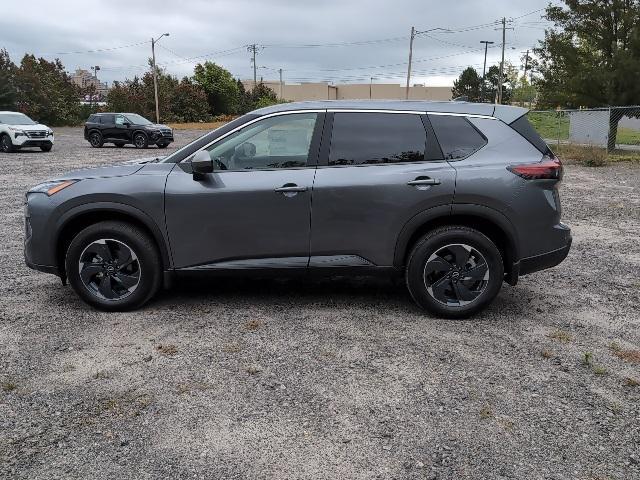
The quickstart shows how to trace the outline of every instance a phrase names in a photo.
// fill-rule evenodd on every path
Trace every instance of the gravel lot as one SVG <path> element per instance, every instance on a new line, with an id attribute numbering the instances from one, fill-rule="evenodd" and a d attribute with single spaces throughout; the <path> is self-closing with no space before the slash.
<path id="1" fill-rule="evenodd" d="M 446 321 L 421 314 L 404 289 L 382 280 L 268 281 L 213 280 L 208 284 L 187 284 L 165 293 L 140 312 L 108 314 L 91 310 L 55 277 L 28 270 L 23 261 L 23 193 L 29 186 L 73 168 L 153 155 L 163 151 L 88 147 L 79 129 L 58 129 L 55 150 L 2 155 L 0 214 L 0 478 L 79 478 L 106 479 L 145 478 L 464 479 L 469 478 L 640 479 L 640 294 L 640 168 L 622 164 L 596 169 L 568 166 L 562 189 L 565 221 L 574 229 L 574 246 L 566 262 L 554 269 L 524 277 L 515 288 L 506 285 L 492 307 L 473 321 Z M 178 130 L 176 146 L 187 143 L 203 132 Z"/>

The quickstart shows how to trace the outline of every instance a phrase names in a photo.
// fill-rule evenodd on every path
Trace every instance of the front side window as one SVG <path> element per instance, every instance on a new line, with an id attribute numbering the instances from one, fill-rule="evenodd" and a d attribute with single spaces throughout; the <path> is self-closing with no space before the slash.
<path id="1" fill-rule="evenodd" d="M 115 120 L 115 125 L 118 126 L 123 126 L 125 122 L 125 117 L 122 115 L 116 115 Z"/>
<path id="2" fill-rule="evenodd" d="M 129 122 L 135 125 L 150 125 L 153 123 L 141 115 L 135 114 L 127 114 L 127 119 L 128 117 Z"/>
<path id="3" fill-rule="evenodd" d="M 329 158 L 329 166 L 346 165 L 379 164 L 405 162 L 425 161 L 426 132 L 420 116 L 415 114 L 385 113 L 346 112 L 342 113 L 338 112 L 334 114 L 333 126 Z"/>
<path id="4" fill-rule="evenodd" d="M 271 117 L 258 121 L 239 130 L 207 149 L 218 170 L 243 170 L 304 167 L 308 165 L 310 148 L 318 113 L 311 113 L 288 114 Z"/>
<path id="5" fill-rule="evenodd" d="M 449 115 L 436 115 L 430 114 L 429 118 L 439 142 L 445 159 L 448 160 L 454 160 L 467 157 L 486 145 L 487 141 L 483 136 L 465 117 Z"/>

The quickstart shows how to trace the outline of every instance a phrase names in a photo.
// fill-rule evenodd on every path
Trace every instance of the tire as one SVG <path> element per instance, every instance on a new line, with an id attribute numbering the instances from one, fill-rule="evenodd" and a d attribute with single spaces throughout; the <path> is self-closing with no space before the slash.
<path id="1" fill-rule="evenodd" d="M 11 139 L 8 134 L 3 134 L 0 138 L 0 152 L 6 153 L 10 153 L 15 152 L 16 149 L 12 143 Z"/>
<path id="2" fill-rule="evenodd" d="M 133 135 L 133 143 L 136 148 L 141 149 L 146 149 L 148 146 L 148 139 L 147 135 L 141 132 L 139 132 Z"/>
<path id="3" fill-rule="evenodd" d="M 65 266 L 69 283 L 82 300 L 98 309 L 108 311 L 124 311 L 138 308 L 151 299 L 161 286 L 161 259 L 155 243 L 147 234 L 137 227 L 128 223 L 113 221 L 103 221 L 87 227 L 75 236 L 68 247 L 65 259 Z"/>
<path id="4" fill-rule="evenodd" d="M 46 152 L 50 152 L 52 149 L 52 145 L 43 145 L 45 146 L 40 146 L 41 151 Z"/>
<path id="5" fill-rule="evenodd" d="M 167 147 L 169 145 L 166 143 L 158 143 L 157 146 L 158 148 L 163 149 Z"/>
<path id="6" fill-rule="evenodd" d="M 491 240 L 479 231 L 463 226 L 449 226 L 436 229 L 428 233 L 415 244 L 409 256 L 406 269 L 406 284 L 413 299 L 420 307 L 437 316 L 451 319 L 466 318 L 482 310 L 496 297 L 502 285 L 504 274 L 503 260 L 499 250 Z"/>
<path id="7" fill-rule="evenodd" d="M 125 144 L 121 142 L 114 142 L 115 147 L 119 148 L 123 148 Z"/>
<path id="8" fill-rule="evenodd" d="M 104 142 L 103 138 L 101 133 L 97 131 L 94 131 L 89 134 L 89 141 L 90 143 L 93 148 L 100 148 L 103 146 Z"/>

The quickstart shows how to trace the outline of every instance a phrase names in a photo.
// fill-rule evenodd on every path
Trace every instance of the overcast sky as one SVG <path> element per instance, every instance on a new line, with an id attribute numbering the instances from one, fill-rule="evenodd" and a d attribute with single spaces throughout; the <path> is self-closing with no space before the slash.
<path id="1" fill-rule="evenodd" d="M 444 2 L 433 0 L 317 0 L 313 1 L 291 0 L 181 0 L 126 1 L 120 0 L 32 0 L 27 3 L 14 0 L 3 0 L 5 15 L 0 15 L 0 48 L 5 47 L 17 64 L 26 51 L 50 59 L 59 57 L 68 71 L 99 64 L 101 81 L 123 80 L 144 73 L 151 51 L 150 38 L 169 32 L 170 36 L 161 39 L 156 50 L 157 60 L 169 73 L 179 76 L 190 75 L 196 63 L 211 60 L 224 66 L 236 77 L 251 78 L 253 74 L 247 44 L 259 44 L 257 59 L 258 77 L 277 80 L 280 67 L 286 82 L 317 81 L 360 82 L 403 83 L 406 73 L 410 29 L 413 24 L 419 32 L 441 27 L 451 32 L 435 31 L 417 36 L 414 46 L 413 83 L 450 86 L 461 70 L 470 65 L 481 71 L 484 53 L 480 40 L 495 41 L 488 54 L 488 65 L 499 63 L 501 34 L 492 23 L 504 16 L 513 20 L 507 33 L 507 59 L 519 66 L 522 53 L 544 37 L 544 27 L 550 25 L 541 18 L 542 12 L 529 13 L 546 7 L 550 0 L 464 0 Z"/>

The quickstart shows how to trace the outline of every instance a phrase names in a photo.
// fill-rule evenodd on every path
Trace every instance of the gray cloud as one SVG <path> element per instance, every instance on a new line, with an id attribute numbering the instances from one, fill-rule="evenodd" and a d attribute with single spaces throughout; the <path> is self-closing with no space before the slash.
<path id="1" fill-rule="evenodd" d="M 258 53 L 258 75 L 267 79 L 277 79 L 277 69 L 283 68 L 286 81 L 368 81 L 373 76 L 378 81 L 402 83 L 406 70 L 409 29 L 414 24 L 419 31 L 439 27 L 455 30 L 493 22 L 500 17 L 515 18 L 546 6 L 549 0 L 506 1 L 490 0 L 467 0 L 447 3 L 421 0 L 390 1 L 334 0 L 307 2 L 288 0 L 253 1 L 245 0 L 184 0 L 180 2 L 165 0 L 131 2 L 120 0 L 86 2 L 77 0 L 29 2 L 29 8 L 21 8 L 16 0 L 8 0 L 16 4 L 11 15 L 0 17 L 0 48 L 5 47 L 16 62 L 28 51 L 49 59 L 60 58 L 68 70 L 100 65 L 102 81 L 120 80 L 144 73 L 151 52 L 149 43 L 93 53 L 61 53 L 104 49 L 146 42 L 152 37 L 169 31 L 170 37 L 162 39 L 156 52 L 158 60 L 170 73 L 179 76 L 190 75 L 196 62 L 208 59 L 223 65 L 237 77 L 250 79 L 252 71 L 245 45 L 253 43 L 264 46 Z M 482 68 L 483 54 L 479 40 L 501 41 L 501 33 L 490 25 L 458 33 L 434 33 L 416 38 L 414 54 L 414 81 L 437 85 L 450 84 L 464 67 L 470 65 Z M 535 45 L 543 36 L 545 23 L 538 12 L 513 21 L 514 30 L 507 31 L 507 59 L 518 65 L 522 51 Z M 383 39 L 366 44 L 304 48 L 299 45 L 357 42 Z M 488 64 L 498 63 L 500 56 L 500 47 L 489 49 Z"/>

